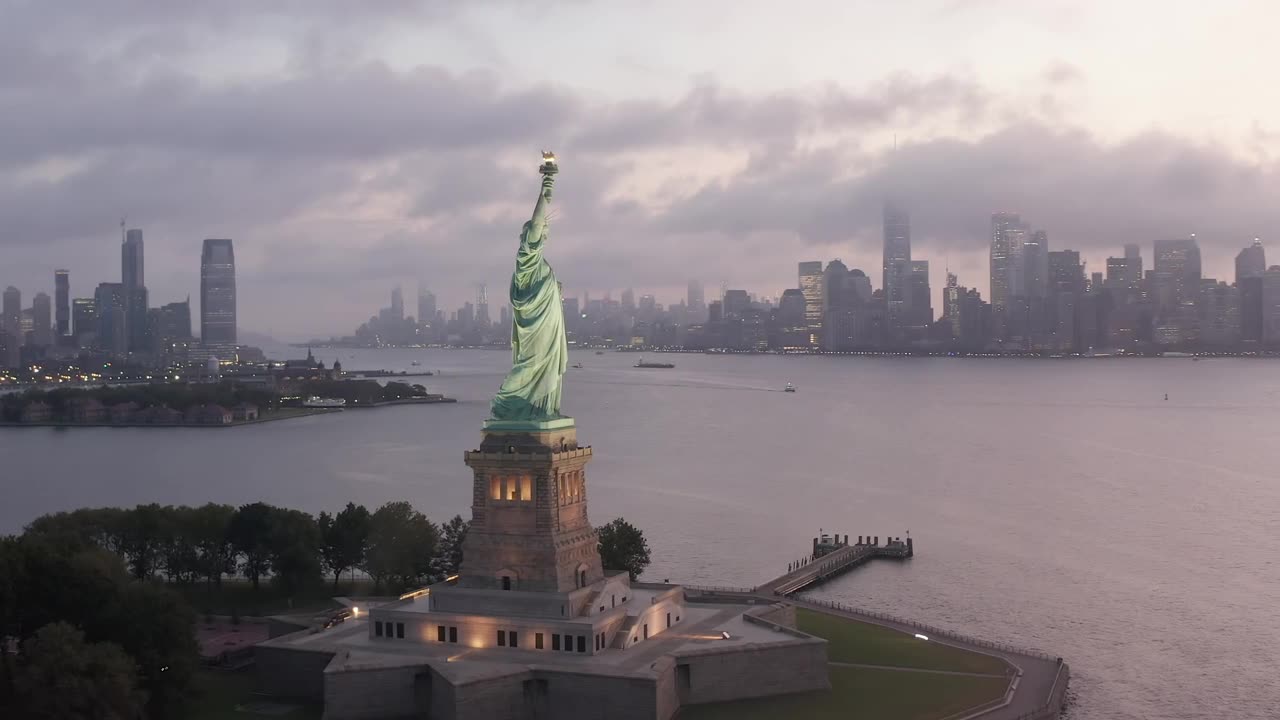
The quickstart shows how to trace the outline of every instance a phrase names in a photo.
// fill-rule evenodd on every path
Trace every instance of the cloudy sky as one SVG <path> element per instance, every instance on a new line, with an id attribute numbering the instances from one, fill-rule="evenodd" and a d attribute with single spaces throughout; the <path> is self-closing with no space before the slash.
<path id="1" fill-rule="evenodd" d="M 498 0 L 84 1 L 0 0 L 0 284 L 52 293 L 52 269 L 71 268 L 74 295 L 90 295 L 96 282 L 119 279 L 119 219 L 145 230 L 148 284 L 154 304 L 198 294 L 200 241 L 229 236 L 237 245 L 241 328 L 290 339 L 346 332 L 386 303 L 390 288 L 401 283 L 410 299 L 421 283 L 454 308 L 487 282 L 496 307 L 505 293 L 519 228 L 537 193 L 538 149 L 553 148 L 563 159 L 549 256 L 569 294 L 635 288 L 675 303 L 691 277 L 774 296 L 794 284 L 798 260 L 839 258 L 879 280 L 880 208 L 887 196 L 901 197 L 912 213 L 915 254 L 931 260 L 936 293 L 946 264 L 986 296 L 989 213 L 1015 210 L 1049 234 L 1051 249 L 1078 248 L 1096 270 L 1125 242 L 1140 242 L 1149 261 L 1152 240 L 1198 233 L 1208 273 L 1230 281 L 1233 254 L 1257 236 L 1270 245 L 1280 227 L 1280 50 L 1273 37 L 1280 10 L 1266 1 L 881 0 Z"/>

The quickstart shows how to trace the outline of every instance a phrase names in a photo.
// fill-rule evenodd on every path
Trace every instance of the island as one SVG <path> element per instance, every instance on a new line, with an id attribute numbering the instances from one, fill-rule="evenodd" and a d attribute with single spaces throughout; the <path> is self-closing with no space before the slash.
<path id="1" fill-rule="evenodd" d="M 377 408 L 391 405 L 453 403 L 454 399 L 430 392 L 422 385 L 368 380 L 308 379 L 274 386 L 229 380 L 212 383 L 178 382 L 37 390 L 0 396 L 0 426 L 111 427 L 224 427 L 287 419 L 351 409 Z M 308 399 L 322 398 L 335 400 L 328 406 L 308 408 Z"/>

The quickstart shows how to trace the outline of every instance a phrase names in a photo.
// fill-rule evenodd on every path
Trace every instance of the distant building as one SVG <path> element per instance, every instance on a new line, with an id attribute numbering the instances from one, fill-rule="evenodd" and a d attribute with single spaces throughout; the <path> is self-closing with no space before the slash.
<path id="1" fill-rule="evenodd" d="M 70 335 L 72 331 L 71 320 L 70 290 L 69 281 L 69 270 L 59 269 L 55 271 L 55 309 L 56 332 L 59 337 Z"/>
<path id="2" fill-rule="evenodd" d="M 250 403 L 241 403 L 232 408 L 233 421 L 253 421 L 259 419 L 259 410 L 258 406 Z"/>
<path id="3" fill-rule="evenodd" d="M 1240 310 L 1241 340 L 1245 342 L 1261 342 L 1263 338 L 1263 284 L 1264 275 L 1243 277 L 1237 281 L 1240 297 Z"/>
<path id="4" fill-rule="evenodd" d="M 432 322 L 436 316 L 437 308 L 436 298 L 434 294 L 429 291 L 419 288 L 418 297 L 417 319 L 420 324 L 427 324 Z"/>
<path id="5" fill-rule="evenodd" d="M 909 325 L 918 330 L 927 328 L 934 320 L 931 302 L 931 291 L 929 281 L 929 262 L 925 260 L 912 260 L 909 264 L 910 270 L 909 281 L 908 314 L 907 318 Z"/>
<path id="6" fill-rule="evenodd" d="M 39 400 L 27 403 L 21 412 L 20 421 L 23 423 L 42 423 L 49 422 L 52 418 L 52 408 L 47 404 Z"/>
<path id="7" fill-rule="evenodd" d="M 821 336 L 822 317 L 823 279 L 823 266 L 821 261 L 808 261 L 799 263 L 798 268 L 800 290 L 805 300 L 805 318 L 809 336 L 807 344 L 811 346 L 816 346 Z"/>
<path id="8" fill-rule="evenodd" d="M 702 282 L 695 280 L 688 281 L 686 304 L 689 316 L 689 322 L 694 323 L 701 323 L 706 321 L 706 306 L 704 292 L 704 288 Z"/>
<path id="9" fill-rule="evenodd" d="M 1049 254 L 1047 232 L 1039 230 L 1025 235 L 1023 243 L 1022 272 L 1022 283 L 1021 294 L 1029 298 L 1045 298 L 1048 293 L 1048 258 Z"/>
<path id="10" fill-rule="evenodd" d="M 79 397 L 72 400 L 70 404 L 69 419 L 76 423 L 96 423 L 105 421 L 107 417 L 107 411 L 100 401 L 92 397 Z"/>
<path id="11" fill-rule="evenodd" d="M 41 292 L 34 295 L 32 307 L 32 317 L 33 321 L 32 334 L 33 344 L 38 347 L 48 347 L 53 345 L 54 339 L 52 320 L 52 305 L 50 297 L 45 293 Z"/>
<path id="12" fill-rule="evenodd" d="M 1019 293 L 1020 287 L 1023 237 L 1025 236 L 1025 227 L 1017 214 L 1007 213 L 995 213 L 991 219 L 991 236 L 989 257 L 990 279 L 990 303 L 997 322 L 1002 322 L 1010 310 L 1012 298 Z"/>
<path id="13" fill-rule="evenodd" d="M 72 334 L 78 347 L 84 347 L 94 344 L 98 328 L 96 302 L 94 298 L 75 298 L 72 303 Z"/>
<path id="14" fill-rule="evenodd" d="M 1266 271 L 1265 251 L 1260 240 L 1256 239 L 1252 245 L 1241 250 L 1235 260 L 1235 281 L 1238 286 L 1244 278 L 1262 277 Z"/>
<path id="15" fill-rule="evenodd" d="M 957 275 L 948 271 L 946 275 L 946 284 L 943 294 L 943 318 L 949 323 L 952 339 L 960 338 L 961 330 L 962 300 L 966 289 L 959 287 Z"/>
<path id="16" fill-rule="evenodd" d="M 1273 265 L 1264 274 L 1261 280 L 1262 328 L 1262 339 L 1264 343 L 1271 345 L 1280 344 L 1280 265 Z"/>
<path id="17" fill-rule="evenodd" d="M 127 321 L 127 305 L 123 283 L 100 283 L 96 290 L 94 299 L 97 324 L 97 344 L 99 348 L 114 355 L 125 355 L 128 350 Z"/>
<path id="18" fill-rule="evenodd" d="M 17 340 L 21 345 L 22 335 L 21 326 L 22 314 L 21 291 L 10 285 L 3 293 L 3 303 L 0 312 L 0 329 Z"/>
<path id="19" fill-rule="evenodd" d="M 121 283 L 123 287 L 125 307 L 125 327 L 127 350 L 133 352 L 145 351 L 148 345 L 147 326 L 148 294 L 145 286 L 143 233 L 141 229 L 128 229 L 124 236 L 121 251 Z"/>
<path id="20" fill-rule="evenodd" d="M 203 244 L 201 264 L 201 343 L 207 346 L 234 346 L 237 341 L 237 308 L 235 266 L 233 245 L 231 239 L 206 239 Z"/>
<path id="21" fill-rule="evenodd" d="M 225 425 L 233 422 L 233 415 L 232 411 L 215 404 L 195 406 L 188 409 L 184 415 L 184 419 L 187 424 L 198 425 Z"/>
<path id="22" fill-rule="evenodd" d="M 396 321 L 403 321 L 405 317 L 403 294 L 401 287 L 397 286 L 392 291 L 391 295 L 390 314 L 392 319 Z"/>
<path id="23" fill-rule="evenodd" d="M 883 212 L 882 285 L 890 326 L 895 329 L 910 323 L 911 289 L 911 239 L 909 215 L 906 210 L 891 203 L 884 203 Z"/>

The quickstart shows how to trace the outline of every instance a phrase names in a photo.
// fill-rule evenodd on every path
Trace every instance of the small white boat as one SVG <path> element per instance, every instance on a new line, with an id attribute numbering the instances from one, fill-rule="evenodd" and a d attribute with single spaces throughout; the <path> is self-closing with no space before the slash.
<path id="1" fill-rule="evenodd" d="M 421 365 L 421 362 L 416 360 L 411 362 L 411 366 L 415 366 L 416 367 Z"/>
<path id="2" fill-rule="evenodd" d="M 302 403 L 304 407 L 317 408 L 341 408 L 345 406 L 347 400 L 339 398 L 323 398 L 316 396 L 312 396 Z"/>
<path id="3" fill-rule="evenodd" d="M 791 383 L 787 383 L 784 388 L 784 392 L 793 393 L 797 391 L 795 386 Z"/>

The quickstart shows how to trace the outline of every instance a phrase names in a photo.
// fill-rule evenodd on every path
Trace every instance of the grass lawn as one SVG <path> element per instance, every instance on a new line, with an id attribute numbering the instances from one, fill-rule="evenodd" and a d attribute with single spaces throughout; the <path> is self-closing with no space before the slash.
<path id="1" fill-rule="evenodd" d="M 1005 674 L 1007 667 L 1001 659 L 929 641 L 922 641 L 913 636 L 873 624 L 861 622 L 797 607 L 797 622 L 799 630 L 828 640 L 828 661 L 836 662 L 881 665 L 898 667 L 993 674 Z"/>
<path id="2" fill-rule="evenodd" d="M 335 596 L 362 596 L 372 594 L 372 581 L 341 582 L 337 593 L 333 592 L 331 576 L 328 581 L 313 589 L 303 592 L 292 598 L 287 597 L 271 584 L 270 580 L 265 578 L 255 592 L 250 582 L 238 580 L 224 580 L 220 588 L 206 588 L 203 583 L 188 585 L 171 584 L 172 588 L 182 594 L 198 614 L 209 613 L 219 615 L 230 615 L 233 609 L 243 616 L 259 616 L 294 613 L 318 612 L 337 607 L 331 598 Z"/>
<path id="3" fill-rule="evenodd" d="M 268 717 L 284 720 L 320 720 L 323 710 L 318 706 L 300 706 L 292 712 L 270 716 L 245 712 L 236 709 L 239 705 L 263 700 L 253 694 L 255 684 L 252 670 L 229 672 L 201 669 L 195 674 L 190 692 L 190 700 L 183 717 L 189 720 L 261 720 Z"/>
<path id="4" fill-rule="evenodd" d="M 685 707 L 680 714 L 680 720 L 747 720 L 783 718 L 802 718 L 818 720 L 936 720 L 1000 697 L 1008 686 L 1005 679 L 830 666 L 831 691 Z"/>

